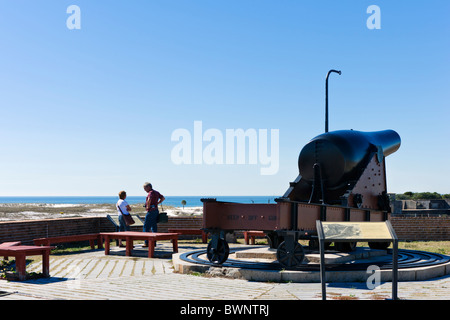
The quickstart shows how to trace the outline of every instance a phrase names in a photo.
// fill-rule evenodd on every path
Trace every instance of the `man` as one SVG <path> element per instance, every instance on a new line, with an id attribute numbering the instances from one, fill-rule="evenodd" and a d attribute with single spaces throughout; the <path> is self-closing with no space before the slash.
<path id="1" fill-rule="evenodd" d="M 155 190 L 153 190 L 151 183 L 146 182 L 143 186 L 144 189 L 148 194 L 146 199 L 145 206 L 147 213 L 145 219 L 143 228 L 143 232 L 148 232 L 150 231 L 156 233 L 157 231 L 157 221 L 159 213 L 158 206 L 161 203 L 165 200 L 165 197 Z M 145 241 L 144 247 L 148 247 L 148 241 Z"/>

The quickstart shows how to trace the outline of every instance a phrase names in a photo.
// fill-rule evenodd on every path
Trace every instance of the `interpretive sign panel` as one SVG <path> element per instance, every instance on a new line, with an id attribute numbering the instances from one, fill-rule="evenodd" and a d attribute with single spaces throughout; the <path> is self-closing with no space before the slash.
<path id="1" fill-rule="evenodd" d="M 115 226 L 117 230 L 118 231 L 120 223 L 118 217 L 118 215 L 107 215 L 107 217 Z M 135 227 L 141 227 L 143 226 L 143 222 L 139 215 L 137 214 L 132 214 L 133 218 L 134 216 L 135 224 L 131 226 Z"/>
<path id="2" fill-rule="evenodd" d="M 352 241 L 391 241 L 393 237 L 388 224 L 385 222 L 329 222 L 321 221 L 323 233 L 323 240 L 330 240 L 335 241 L 339 240 Z"/>
<path id="3" fill-rule="evenodd" d="M 316 220 L 316 223 L 320 247 L 320 263 L 322 290 L 322 299 L 326 300 L 326 286 L 325 261 L 324 257 L 325 253 L 325 242 L 373 242 L 393 242 L 392 263 L 392 269 L 393 273 L 392 282 L 392 299 L 397 299 L 398 265 L 398 239 L 389 221 L 379 222 L 329 222 Z"/>

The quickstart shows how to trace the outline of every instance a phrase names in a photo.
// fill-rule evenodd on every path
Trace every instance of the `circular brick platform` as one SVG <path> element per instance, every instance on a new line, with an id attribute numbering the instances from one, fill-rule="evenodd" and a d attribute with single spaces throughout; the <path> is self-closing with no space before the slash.
<path id="1" fill-rule="evenodd" d="M 320 282 L 320 272 L 316 270 L 283 270 L 276 262 L 276 251 L 267 247 L 259 247 L 247 246 L 248 249 L 241 247 L 229 256 L 229 261 L 242 261 L 242 267 L 238 263 L 229 265 L 217 266 L 206 263 L 200 263 L 203 258 L 207 262 L 204 254 L 198 256 L 200 262 L 194 263 L 185 258 L 189 253 L 173 254 L 173 260 L 174 270 L 182 274 L 201 273 L 218 276 L 256 281 L 285 282 L 296 282 L 301 283 Z M 334 270 L 326 272 L 327 282 L 366 282 L 373 272 L 368 270 L 367 266 L 373 265 L 391 255 L 384 250 L 374 250 L 359 247 L 355 252 L 347 253 L 330 252 L 325 255 L 326 264 L 355 264 L 360 263 L 366 267 L 359 270 Z M 426 280 L 445 275 L 450 274 L 450 263 L 446 256 L 439 255 L 443 257 L 442 262 L 424 266 L 399 269 L 399 281 L 415 281 Z M 380 272 L 380 282 L 392 281 L 392 270 L 382 268 Z M 319 260 L 319 254 L 306 254 L 306 264 L 317 264 Z M 254 262 L 254 268 L 251 267 Z"/>

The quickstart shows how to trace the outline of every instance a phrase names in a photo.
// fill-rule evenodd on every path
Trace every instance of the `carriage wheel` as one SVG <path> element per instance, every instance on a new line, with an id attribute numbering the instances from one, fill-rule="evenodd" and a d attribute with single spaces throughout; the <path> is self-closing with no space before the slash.
<path id="1" fill-rule="evenodd" d="M 284 237 L 283 236 L 279 236 L 277 233 L 273 232 L 269 232 L 268 234 L 267 232 L 267 237 L 270 248 L 272 248 L 277 249 L 280 244 L 280 243 L 284 241 Z"/>
<path id="2" fill-rule="evenodd" d="M 369 246 L 372 250 L 373 249 L 385 250 L 390 246 L 391 242 L 369 242 Z"/>
<path id="3" fill-rule="evenodd" d="M 314 251 L 316 251 L 320 250 L 320 245 L 319 240 L 317 240 L 313 239 L 309 241 L 309 250 Z M 329 242 L 325 242 L 324 244 L 324 248 L 325 250 L 329 250 L 331 246 L 331 243 Z"/>
<path id="4" fill-rule="evenodd" d="M 355 250 L 356 250 L 357 242 L 336 242 L 335 245 L 336 250 L 342 252 L 351 252 Z"/>
<path id="5" fill-rule="evenodd" d="M 211 263 L 220 264 L 224 263 L 227 259 L 229 254 L 229 247 L 227 242 L 223 239 L 219 238 L 218 240 L 217 238 L 217 248 L 213 247 L 213 241 L 210 241 L 207 247 L 207 257 L 208 259 Z"/>
<path id="6" fill-rule="evenodd" d="M 298 243 L 288 245 L 284 240 L 279 246 L 277 250 L 277 257 L 278 261 L 283 267 L 290 268 L 300 265 L 304 258 L 305 254 L 302 246 Z"/>

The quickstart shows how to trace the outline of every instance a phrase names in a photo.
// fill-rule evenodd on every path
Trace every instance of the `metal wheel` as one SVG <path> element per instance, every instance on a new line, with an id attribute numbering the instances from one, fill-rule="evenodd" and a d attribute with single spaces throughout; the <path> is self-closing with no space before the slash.
<path id="1" fill-rule="evenodd" d="M 300 244 L 296 242 L 292 244 L 287 243 L 284 240 L 279 246 L 277 250 L 277 257 L 278 261 L 283 267 L 290 268 L 300 265 L 303 260 L 305 255 L 303 248 Z"/>
<path id="2" fill-rule="evenodd" d="M 308 243 L 309 250 L 313 250 L 316 251 L 320 249 L 319 241 L 315 239 L 311 239 L 310 241 L 309 239 L 309 245 Z"/>
<path id="3" fill-rule="evenodd" d="M 284 242 L 284 237 L 278 235 L 277 233 L 273 232 L 269 232 L 268 234 L 267 232 L 267 237 L 270 248 L 274 248 L 274 249 L 278 248 L 278 247 L 283 240 Z"/>
<path id="4" fill-rule="evenodd" d="M 341 252 L 351 252 L 355 250 L 356 250 L 357 242 L 336 242 L 335 244 L 336 250 L 337 250 Z"/>
<path id="5" fill-rule="evenodd" d="M 392 243 L 388 242 L 369 242 L 369 247 L 372 249 L 386 250 L 390 245 Z"/>
<path id="6" fill-rule="evenodd" d="M 229 254 L 229 247 L 227 242 L 223 239 L 219 238 L 218 240 L 217 238 L 217 244 L 215 248 L 214 243 L 213 245 L 214 241 L 210 241 L 207 247 L 207 256 L 208 260 L 212 263 L 220 264 L 224 263 L 227 259 Z"/>
<path id="7" fill-rule="evenodd" d="M 309 241 L 309 250 L 316 251 L 320 250 L 320 245 L 319 240 L 318 240 L 313 239 Z M 329 242 L 325 242 L 324 246 L 325 250 L 329 250 L 331 245 L 331 243 Z"/>

